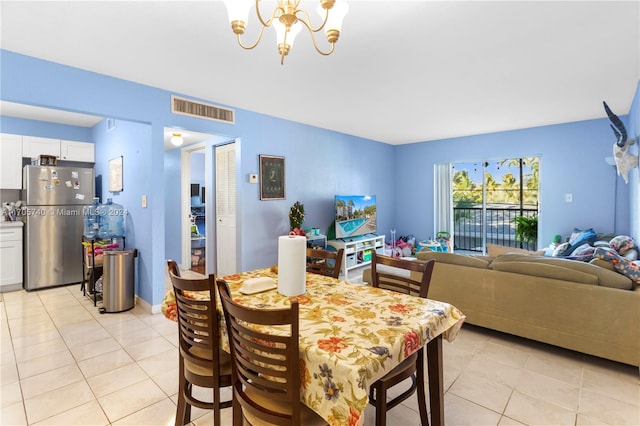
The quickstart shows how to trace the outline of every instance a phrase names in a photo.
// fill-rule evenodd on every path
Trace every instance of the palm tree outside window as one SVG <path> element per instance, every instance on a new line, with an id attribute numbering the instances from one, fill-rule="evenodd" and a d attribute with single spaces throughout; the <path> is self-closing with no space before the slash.
<path id="1" fill-rule="evenodd" d="M 537 219 L 539 212 L 539 157 L 529 157 L 470 163 L 456 163 L 452 165 L 451 191 L 453 207 L 453 241 L 457 250 L 484 252 L 487 243 L 536 250 L 537 235 L 524 239 L 517 228 L 522 223 L 535 224 L 537 230 Z"/>

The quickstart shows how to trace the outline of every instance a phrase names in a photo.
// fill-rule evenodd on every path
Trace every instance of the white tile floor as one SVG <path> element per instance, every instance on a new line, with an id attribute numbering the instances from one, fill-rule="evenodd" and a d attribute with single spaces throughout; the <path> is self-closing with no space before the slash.
<path id="1" fill-rule="evenodd" d="M 178 372 L 176 326 L 161 315 L 150 315 L 137 308 L 125 313 L 101 315 L 91 302 L 81 295 L 79 284 L 29 293 L 22 291 L 1 294 L 0 310 L 1 378 L 0 403 L 0 425 L 168 425 L 174 422 Z M 464 326 L 454 343 L 444 342 L 445 418 L 448 425 L 640 425 L 640 385 L 638 368 L 611 362 L 471 326 Z M 387 418 L 390 425 L 407 426 L 420 424 L 414 397 L 390 412 Z M 194 409 L 194 425 L 212 424 L 211 413 Z M 368 406 L 365 425 L 374 425 L 373 408 Z M 222 417 L 224 425 L 231 424 L 231 409 L 224 409 Z"/>

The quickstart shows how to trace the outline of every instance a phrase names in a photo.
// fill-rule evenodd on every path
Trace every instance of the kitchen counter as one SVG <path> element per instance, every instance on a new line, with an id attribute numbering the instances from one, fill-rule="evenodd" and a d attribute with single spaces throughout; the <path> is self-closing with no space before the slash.
<path id="1" fill-rule="evenodd" d="M 11 222 L 0 222 L 0 292 L 5 292 L 19 290 L 23 288 L 23 229 L 24 223 L 20 221 L 13 221 Z"/>

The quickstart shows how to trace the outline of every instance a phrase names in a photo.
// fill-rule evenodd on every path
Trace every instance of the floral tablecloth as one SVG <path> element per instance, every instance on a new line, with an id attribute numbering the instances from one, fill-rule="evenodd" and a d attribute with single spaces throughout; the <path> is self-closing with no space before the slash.
<path id="1" fill-rule="evenodd" d="M 300 311 L 301 401 L 318 413 L 331 425 L 358 425 L 364 423 L 364 411 L 368 401 L 368 390 L 370 385 L 432 339 L 441 334 L 447 341 L 453 341 L 465 318 L 458 309 L 447 303 L 407 295 L 363 285 L 355 284 L 311 273 L 307 274 L 306 293 L 300 296 L 286 297 L 274 290 L 248 295 L 238 292 L 245 279 L 257 277 L 271 277 L 277 280 L 277 274 L 267 269 L 262 269 L 222 277 L 228 282 L 233 299 L 238 303 L 266 309 L 288 306 L 291 300 L 298 300 Z M 175 299 L 170 291 L 163 302 L 163 312 L 169 318 L 175 320 Z M 225 335 L 221 344 L 228 351 L 228 342 Z"/>

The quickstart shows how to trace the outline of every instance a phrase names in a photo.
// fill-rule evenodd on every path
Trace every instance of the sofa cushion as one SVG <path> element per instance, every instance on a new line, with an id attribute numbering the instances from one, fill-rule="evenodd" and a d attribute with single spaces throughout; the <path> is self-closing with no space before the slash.
<path id="1" fill-rule="evenodd" d="M 594 257 L 589 263 L 596 266 L 612 271 L 612 272 L 616 272 L 615 269 L 611 263 L 602 259 L 600 259 L 596 257 Z"/>
<path id="2" fill-rule="evenodd" d="M 416 254 L 417 260 L 426 260 L 433 259 L 438 262 L 485 269 L 489 269 L 489 262 L 484 256 L 480 257 L 471 255 L 466 255 L 443 252 L 421 251 Z"/>
<path id="3" fill-rule="evenodd" d="M 504 272 L 509 272 L 534 276 L 559 280 L 569 281 L 586 284 L 594 285 L 598 285 L 598 276 L 558 266 L 541 263 L 512 261 L 510 262 L 494 262 L 490 265 L 493 270 Z"/>
<path id="4" fill-rule="evenodd" d="M 589 274 L 597 277 L 597 285 L 623 289 L 630 289 L 632 284 L 630 279 L 608 268 L 603 268 L 594 264 L 573 260 L 551 257 L 532 256 L 513 254 L 505 254 L 496 258 L 492 263 L 490 268 L 497 269 L 493 266 L 500 263 L 517 262 L 525 262 L 532 263 L 537 266 L 543 264 L 555 266 L 578 272 Z M 566 278 L 569 281 L 582 282 L 577 274 L 575 277 Z"/>
<path id="5" fill-rule="evenodd" d="M 530 254 L 536 254 L 543 255 L 545 250 L 537 251 L 531 251 L 514 247 L 510 247 L 494 244 L 487 244 L 486 246 L 487 250 L 487 254 L 492 257 L 495 257 L 507 253 Z"/>

